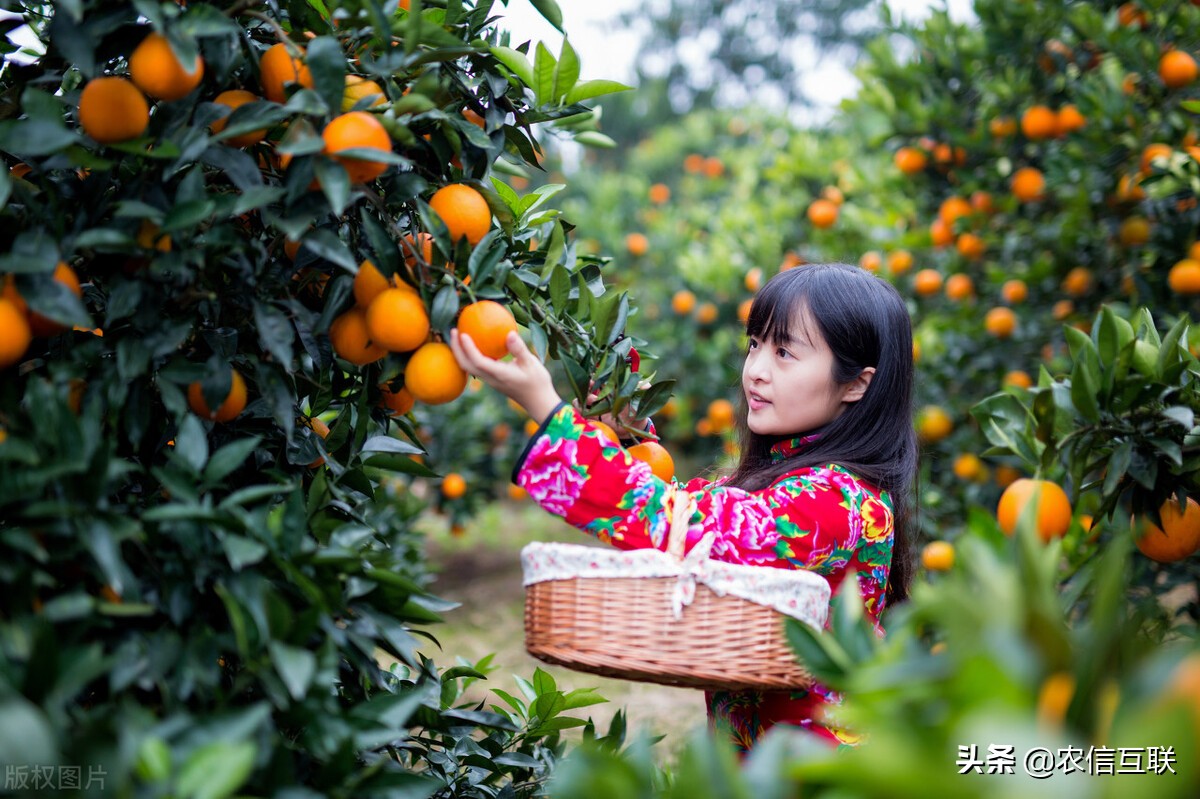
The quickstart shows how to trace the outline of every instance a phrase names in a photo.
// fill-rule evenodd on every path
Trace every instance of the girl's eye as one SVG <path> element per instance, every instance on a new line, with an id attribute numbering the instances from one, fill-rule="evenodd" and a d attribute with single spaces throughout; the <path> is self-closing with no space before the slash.
<path id="1" fill-rule="evenodd" d="M 786 358 L 792 356 L 789 351 L 781 347 L 777 349 L 777 355 L 782 358 Z"/>
<path id="2" fill-rule="evenodd" d="M 758 343 L 756 339 L 750 338 L 747 345 L 748 350 L 754 350 L 758 348 Z"/>

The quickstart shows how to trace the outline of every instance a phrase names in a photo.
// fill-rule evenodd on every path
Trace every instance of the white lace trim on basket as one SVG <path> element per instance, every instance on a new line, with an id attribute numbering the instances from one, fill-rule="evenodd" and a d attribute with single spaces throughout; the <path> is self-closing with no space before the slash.
<path id="1" fill-rule="evenodd" d="M 818 629 L 823 628 L 829 610 L 830 587 L 822 577 L 810 571 L 733 564 L 707 559 L 710 542 L 701 541 L 682 561 L 657 549 L 623 550 L 567 544 L 534 542 L 524 547 L 521 552 L 525 586 L 544 581 L 583 578 L 624 578 L 677 577 L 678 581 L 673 592 L 672 609 L 677 620 L 694 598 L 696 583 L 705 585 L 719 596 L 730 595 L 766 606 Z"/>

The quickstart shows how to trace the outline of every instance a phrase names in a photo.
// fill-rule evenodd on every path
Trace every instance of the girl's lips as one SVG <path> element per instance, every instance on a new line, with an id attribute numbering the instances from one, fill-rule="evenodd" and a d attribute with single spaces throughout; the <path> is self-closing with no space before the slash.
<path id="1" fill-rule="evenodd" d="M 751 411 L 759 410 L 771 404 L 771 403 L 754 394 L 748 394 L 747 397 L 748 406 Z"/>

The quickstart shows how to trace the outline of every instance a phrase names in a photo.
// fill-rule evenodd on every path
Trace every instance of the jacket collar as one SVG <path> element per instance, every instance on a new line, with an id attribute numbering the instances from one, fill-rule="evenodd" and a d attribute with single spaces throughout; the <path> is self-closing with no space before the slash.
<path id="1" fill-rule="evenodd" d="M 809 445 L 820 437 L 821 433 L 818 431 L 804 435 L 780 440 L 773 444 L 770 450 L 770 457 L 772 462 L 780 462 L 796 455 L 802 451 Z"/>

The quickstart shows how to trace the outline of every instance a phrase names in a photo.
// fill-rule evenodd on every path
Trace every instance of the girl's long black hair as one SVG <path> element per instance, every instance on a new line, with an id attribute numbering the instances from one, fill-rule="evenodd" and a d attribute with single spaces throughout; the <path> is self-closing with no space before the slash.
<path id="1" fill-rule="evenodd" d="M 820 435 L 792 458 L 772 463 L 770 448 L 784 437 L 757 435 L 748 430 L 745 393 L 737 422 L 741 456 L 726 484 L 749 490 L 761 490 L 795 469 L 835 463 L 891 495 L 894 520 L 893 554 L 886 591 L 886 608 L 907 598 L 914 566 L 911 537 L 912 498 L 917 468 L 917 443 L 913 425 L 913 361 L 911 321 L 903 299 L 887 281 L 849 264 L 809 264 L 778 273 L 755 296 L 748 319 L 747 334 L 761 341 L 777 343 L 789 340 L 790 327 L 804 314 L 815 323 L 834 355 L 833 380 L 838 386 L 852 381 L 868 366 L 876 369 L 865 394 L 819 431 Z M 796 436 L 815 431 L 796 431 Z"/>

